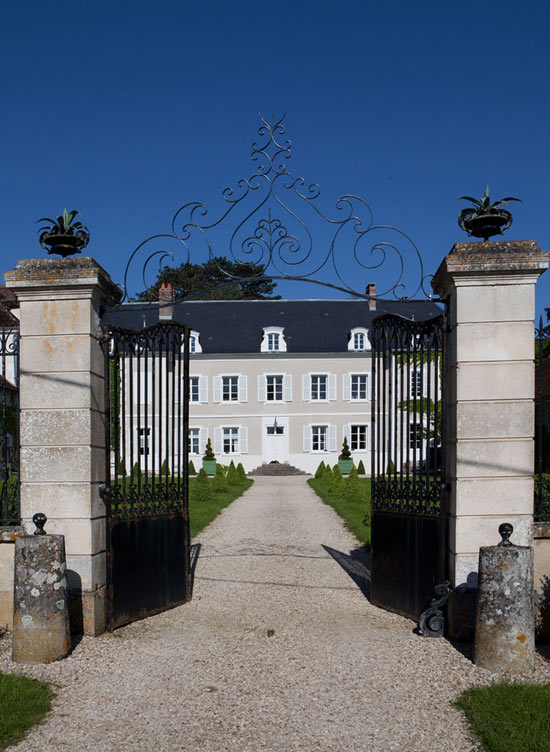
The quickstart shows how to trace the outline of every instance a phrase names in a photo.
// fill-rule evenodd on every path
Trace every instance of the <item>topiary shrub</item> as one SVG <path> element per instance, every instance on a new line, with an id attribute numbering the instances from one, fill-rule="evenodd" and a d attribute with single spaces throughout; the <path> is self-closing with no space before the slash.
<path id="1" fill-rule="evenodd" d="M 170 474 L 169 469 L 168 463 L 167 459 L 164 459 L 160 469 L 160 475 L 164 477 L 165 477 Z"/>
<path id="2" fill-rule="evenodd" d="M 240 481 L 242 482 L 247 480 L 247 476 L 243 466 L 242 463 L 238 463 L 237 467 L 237 471 L 239 478 Z"/>
<path id="3" fill-rule="evenodd" d="M 219 464 L 216 469 L 216 473 L 213 479 L 212 484 L 212 488 L 214 492 L 220 493 L 224 492 L 228 490 L 228 483 L 222 467 Z"/>
<path id="4" fill-rule="evenodd" d="M 208 438 L 203 457 L 203 459 L 208 461 L 215 460 L 215 455 L 211 444 L 211 440 L 212 439 Z"/>
<path id="5" fill-rule="evenodd" d="M 322 483 L 329 489 L 333 479 L 333 473 L 331 467 L 327 464 L 324 469 L 321 478 Z"/>
<path id="6" fill-rule="evenodd" d="M 240 479 L 236 468 L 233 461 L 230 462 L 229 468 L 227 472 L 227 482 L 229 486 L 235 486 L 240 484 Z"/>
<path id="7" fill-rule="evenodd" d="M 349 448 L 347 437 L 344 437 L 342 449 L 342 451 L 340 454 L 338 459 L 346 461 L 351 459 L 351 452 Z"/>
<path id="8" fill-rule="evenodd" d="M 190 460 L 188 466 L 188 471 L 189 475 L 196 475 L 196 470 L 194 464 L 192 460 Z"/>
<path id="9" fill-rule="evenodd" d="M 197 475 L 193 487 L 193 497 L 200 502 L 207 502 L 212 500 L 213 496 L 212 487 L 205 471 L 202 468 Z"/>
<path id="10" fill-rule="evenodd" d="M 321 479 L 324 471 L 325 469 L 325 465 L 324 461 L 321 461 L 315 473 L 315 479 Z"/>
<path id="11" fill-rule="evenodd" d="M 357 469 L 357 473 L 361 475 L 365 475 L 365 470 L 364 465 L 362 460 L 360 460 Z"/>
<path id="12" fill-rule="evenodd" d="M 354 466 L 347 479 L 343 481 L 343 498 L 348 502 L 356 502 L 361 501 L 363 494 L 363 488 L 356 469 Z"/>
<path id="13" fill-rule="evenodd" d="M 332 479 L 330 485 L 330 490 L 336 493 L 340 492 L 342 490 L 343 478 L 340 470 L 338 465 L 336 464 L 333 469 L 332 474 Z"/>

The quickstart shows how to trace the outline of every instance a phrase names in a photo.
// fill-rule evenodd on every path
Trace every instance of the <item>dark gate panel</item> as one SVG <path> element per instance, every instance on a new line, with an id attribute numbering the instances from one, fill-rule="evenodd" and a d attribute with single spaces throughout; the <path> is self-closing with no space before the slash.
<path id="1" fill-rule="evenodd" d="M 371 598 L 376 605 L 417 620 L 428 607 L 435 594 L 435 587 L 445 581 L 445 530 L 442 500 L 445 484 L 444 477 L 442 391 L 444 336 L 444 315 L 425 322 L 413 322 L 396 315 L 387 315 L 374 320 L 371 332 L 372 347 L 373 409 L 372 422 L 372 569 Z"/>
<path id="2" fill-rule="evenodd" d="M 109 630 L 186 602 L 191 596 L 188 497 L 188 452 L 189 330 L 183 325 L 171 322 L 132 332 L 108 324 L 103 340 L 107 394 L 107 441 L 108 445 L 105 496 L 107 511 L 107 560 L 108 624 Z"/>
<path id="3" fill-rule="evenodd" d="M 20 520 L 20 508 L 19 497 L 20 493 L 19 470 L 19 329 L 15 327 L 0 328 L 0 524 L 4 525 L 17 524 Z"/>

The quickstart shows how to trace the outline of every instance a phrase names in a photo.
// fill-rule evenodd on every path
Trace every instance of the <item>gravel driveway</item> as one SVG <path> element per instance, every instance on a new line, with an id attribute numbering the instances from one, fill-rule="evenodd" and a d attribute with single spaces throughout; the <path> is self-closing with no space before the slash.
<path id="1" fill-rule="evenodd" d="M 85 637 L 67 660 L 47 666 L 23 667 L 11 663 L 9 639 L 1 643 L 0 670 L 21 672 L 51 682 L 57 692 L 53 712 L 15 750 L 117 751 L 284 752 L 297 749 L 301 752 L 463 751 L 475 749 L 461 716 L 449 703 L 464 687 L 492 680 L 492 674 L 477 668 L 447 641 L 424 639 L 413 634 L 413 622 L 372 607 L 363 592 L 368 585 L 368 569 L 353 553 L 359 545 L 332 510 L 316 498 L 303 477 L 256 478 L 253 487 L 223 512 L 194 542 L 200 544 L 192 603 L 95 639 Z M 539 657 L 536 678 L 550 680 L 549 666 Z"/>

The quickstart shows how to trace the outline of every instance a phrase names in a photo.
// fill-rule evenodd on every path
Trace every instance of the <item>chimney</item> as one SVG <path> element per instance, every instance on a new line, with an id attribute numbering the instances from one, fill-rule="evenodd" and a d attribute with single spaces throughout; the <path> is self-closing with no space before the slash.
<path id="1" fill-rule="evenodd" d="M 159 320 L 162 321 L 171 320 L 173 316 L 174 301 L 175 295 L 171 283 L 162 283 L 159 289 Z"/>
<path id="2" fill-rule="evenodd" d="M 369 304 L 369 310 L 375 311 L 377 306 L 376 295 L 376 283 L 369 283 L 366 288 L 366 295 L 371 297 L 368 302 Z"/>

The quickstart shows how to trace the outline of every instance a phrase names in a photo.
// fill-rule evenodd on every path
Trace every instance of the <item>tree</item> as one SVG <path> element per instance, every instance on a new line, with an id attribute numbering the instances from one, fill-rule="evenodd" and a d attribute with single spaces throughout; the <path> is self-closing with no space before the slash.
<path id="1" fill-rule="evenodd" d="M 276 286 L 276 282 L 264 279 L 256 279 L 264 274 L 264 266 L 259 264 L 236 263 L 219 255 L 201 264 L 183 263 L 177 267 L 164 267 L 159 273 L 156 282 L 144 291 L 137 294 L 137 301 L 157 299 L 160 285 L 170 283 L 177 298 L 190 298 L 200 300 L 277 300 L 282 296 L 272 294 Z M 238 281 L 248 278 L 250 281 Z M 233 275 L 238 280 L 232 281 Z"/>

